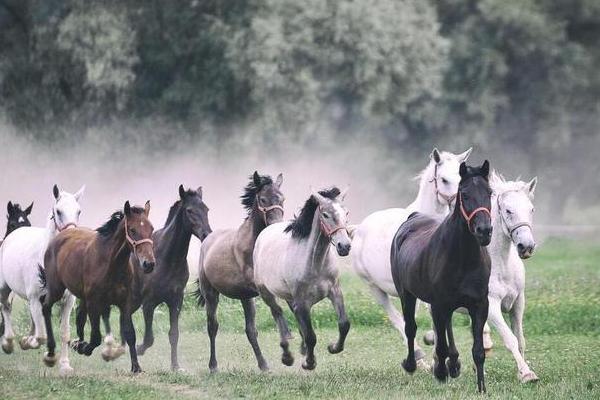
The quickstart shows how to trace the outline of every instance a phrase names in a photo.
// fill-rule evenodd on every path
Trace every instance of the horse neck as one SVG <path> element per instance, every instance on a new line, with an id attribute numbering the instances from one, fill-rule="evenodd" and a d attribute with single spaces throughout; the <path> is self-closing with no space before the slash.
<path id="1" fill-rule="evenodd" d="M 161 240 L 164 244 L 163 248 L 166 256 L 177 261 L 184 259 L 186 259 L 192 234 L 191 228 L 187 227 L 184 221 L 184 217 L 182 212 L 183 208 L 180 208 L 175 216 L 171 220 L 168 225 L 164 227 Z"/>
<path id="2" fill-rule="evenodd" d="M 257 238 L 260 233 L 266 226 L 265 222 L 261 213 L 255 206 L 246 219 L 238 229 L 237 235 L 236 246 L 243 252 L 248 252 L 253 250 Z"/>
<path id="3" fill-rule="evenodd" d="M 327 236 L 323 234 L 321 229 L 318 211 L 315 210 L 312 223 L 311 231 L 307 239 L 306 246 L 309 251 L 308 256 L 308 266 L 317 269 L 323 265 L 330 248 L 330 240 Z"/>
<path id="4" fill-rule="evenodd" d="M 110 239 L 106 245 L 108 246 L 108 252 L 110 255 L 108 267 L 108 277 L 112 278 L 121 276 L 121 274 L 128 271 L 129 267 L 129 260 L 131 253 L 131 251 L 125 237 L 125 231 L 124 222 L 121 222 L 117 230 Z"/>
<path id="5" fill-rule="evenodd" d="M 493 233 L 489 247 L 489 254 L 493 257 L 495 262 L 492 264 L 500 267 L 507 264 L 503 261 L 508 260 L 511 251 L 514 250 L 511 238 L 506 235 L 504 231 L 503 223 L 497 201 L 498 197 L 494 196 L 491 202 L 491 208 Z"/>
<path id="6" fill-rule="evenodd" d="M 46 239 L 48 243 L 52 238 L 53 238 L 59 233 L 57 227 L 56 229 L 56 224 L 53 218 L 53 216 L 52 211 L 47 218 L 46 227 Z"/>
<path id="7" fill-rule="evenodd" d="M 469 262 L 480 258 L 482 249 L 479 243 L 471 233 L 466 221 L 459 210 L 456 206 L 454 211 L 439 228 L 444 228 L 444 234 L 448 237 L 451 244 L 449 247 L 450 259 L 459 261 L 456 265 L 468 269 L 472 267 L 477 268 L 478 263 Z"/>
<path id="8" fill-rule="evenodd" d="M 419 212 L 435 218 L 443 218 L 449 214 L 449 206 L 446 204 L 442 204 L 438 201 L 438 197 L 436 192 L 434 180 L 434 164 L 430 163 L 423 173 L 420 179 L 419 188 L 416 199 L 406 208 L 412 211 L 417 211 Z"/>

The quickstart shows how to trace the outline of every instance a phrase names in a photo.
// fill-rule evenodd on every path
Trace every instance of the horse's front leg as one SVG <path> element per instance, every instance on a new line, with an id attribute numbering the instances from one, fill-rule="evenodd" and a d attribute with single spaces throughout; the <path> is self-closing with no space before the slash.
<path id="1" fill-rule="evenodd" d="M 85 325 L 87 318 L 87 308 L 85 300 L 81 299 L 79 304 L 76 310 L 76 332 L 79 339 L 72 341 L 70 345 L 72 349 L 76 351 L 80 354 L 82 354 L 87 344 L 84 337 L 85 329 Z"/>
<path id="2" fill-rule="evenodd" d="M 469 313 L 471 318 L 472 332 L 474 340 L 472 350 L 473 359 L 475 364 L 477 375 L 477 382 L 479 393 L 486 393 L 484 374 L 485 352 L 483 342 L 483 328 L 488 316 L 488 309 L 489 305 L 487 296 L 478 304 L 476 304 L 469 307 Z"/>
<path id="3" fill-rule="evenodd" d="M 12 353 L 14 350 L 14 333 L 12 325 L 12 320 L 11 316 L 12 306 L 10 299 L 10 295 L 11 291 L 9 287 L 5 287 L 0 289 L 0 308 L 2 315 L 3 330 L 2 335 L 2 341 L 1 346 L 3 351 L 8 354 Z"/>
<path id="4" fill-rule="evenodd" d="M 262 371 L 268 371 L 269 369 L 266 361 L 263 356 L 259 346 L 257 338 L 258 334 L 256 327 L 255 318 L 256 313 L 254 299 L 245 299 L 241 300 L 244 312 L 245 318 L 245 330 L 248 340 L 252 347 L 256 357 L 258 364 L 259 369 Z"/>
<path id="5" fill-rule="evenodd" d="M 459 353 L 456 346 L 454 337 L 453 333 L 452 320 L 452 315 L 450 315 L 448 319 L 447 326 L 447 335 L 449 346 L 449 350 L 448 352 L 449 358 L 447 362 L 447 366 L 449 374 L 452 378 L 456 378 L 460 375 L 460 371 L 461 365 L 459 359 Z"/>
<path id="6" fill-rule="evenodd" d="M 173 302 L 169 304 L 170 329 L 169 330 L 169 339 L 171 350 L 171 369 L 174 371 L 184 371 L 179 365 L 178 358 L 178 351 L 179 329 L 178 325 L 180 313 L 183 301 L 183 293 Z M 148 326 L 145 327 L 148 329 Z M 150 329 L 151 331 L 151 324 Z"/>
<path id="7" fill-rule="evenodd" d="M 281 307 L 280 307 L 275 298 L 265 287 L 259 287 L 258 290 L 263 300 L 269 307 L 273 318 L 277 325 L 280 337 L 280 346 L 282 349 L 282 363 L 287 366 L 291 366 L 294 362 L 294 358 L 289 349 L 289 342 L 291 335 Z"/>
<path id="8" fill-rule="evenodd" d="M 91 309 L 93 310 L 88 310 L 91 330 L 90 337 L 90 342 L 85 345 L 80 353 L 89 356 L 93 353 L 93 350 L 99 346 L 102 342 L 102 338 L 100 330 L 100 323 L 101 313 L 95 309 Z"/>
<path id="9" fill-rule="evenodd" d="M 120 307 L 120 325 L 123 338 L 127 344 L 129 348 L 131 363 L 131 372 L 135 374 L 142 372 L 142 370 L 138 362 L 136 344 L 136 335 L 134 327 L 132 320 L 132 315 L 131 310 L 127 307 Z"/>
<path id="10" fill-rule="evenodd" d="M 343 295 L 338 281 L 336 282 L 331 289 L 328 295 L 328 297 L 332 303 L 336 312 L 338 319 L 338 324 L 339 336 L 337 342 L 329 344 L 328 351 L 332 354 L 340 353 L 344 348 L 344 343 L 350 328 L 350 323 L 347 316 L 344 304 Z"/>
<path id="11" fill-rule="evenodd" d="M 40 344 L 46 342 L 46 335 L 42 310 L 42 305 L 37 295 L 31 295 L 28 299 L 29 307 L 34 327 L 34 333 L 27 336 L 23 337 L 19 343 L 21 348 L 24 350 L 35 349 L 39 348 Z"/>
<path id="12" fill-rule="evenodd" d="M 305 302 L 299 302 L 295 301 L 293 307 L 295 316 L 299 325 L 300 330 L 305 343 L 307 352 L 305 361 L 302 365 L 302 368 L 308 370 L 313 370 L 316 366 L 316 361 L 314 353 L 314 349 L 317 341 L 315 333 L 312 326 L 310 315 L 310 306 Z"/>
<path id="13" fill-rule="evenodd" d="M 451 312 L 444 307 L 436 306 L 432 304 L 431 307 L 431 313 L 433 318 L 435 333 L 435 356 L 433 372 L 435 377 L 440 381 L 446 382 L 448 374 L 448 369 L 446 365 L 446 360 L 449 354 L 447 339 L 447 330 L 448 322 L 451 317 Z"/>
<path id="14" fill-rule="evenodd" d="M 412 373 L 417 369 L 417 364 L 415 354 L 415 339 L 417 328 L 415 317 L 416 301 L 416 297 L 406 291 L 401 294 L 401 300 L 404 318 L 405 320 L 405 334 L 407 338 L 408 354 L 406 359 L 402 361 L 402 366 L 408 373 Z"/>
<path id="15" fill-rule="evenodd" d="M 73 372 L 73 368 L 70 366 L 69 355 L 70 327 L 70 315 L 75 302 L 75 297 L 69 291 L 65 291 L 61 308 L 60 324 L 61 334 L 61 350 L 59 364 L 59 373 L 63 376 L 67 376 Z"/>
<path id="16" fill-rule="evenodd" d="M 154 312 L 157 305 L 153 303 L 147 303 L 142 305 L 142 311 L 144 319 L 144 327 L 145 325 L 144 335 L 142 343 L 138 346 L 137 351 L 139 355 L 144 355 L 145 351 L 152 346 L 154 342 L 153 329 L 153 322 Z M 169 309 L 171 313 L 171 308 L 169 305 Z M 172 328 L 172 322 L 171 325 Z"/>

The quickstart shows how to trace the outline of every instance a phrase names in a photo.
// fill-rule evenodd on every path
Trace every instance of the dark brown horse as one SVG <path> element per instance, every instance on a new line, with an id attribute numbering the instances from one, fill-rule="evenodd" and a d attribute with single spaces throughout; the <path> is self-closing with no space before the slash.
<path id="1" fill-rule="evenodd" d="M 258 294 L 254 281 L 253 262 L 253 249 L 259 233 L 268 225 L 282 220 L 284 197 L 280 190 L 283 179 L 281 173 L 274 183 L 270 176 L 262 176 L 255 172 L 251 177 L 242 197 L 242 203 L 248 212 L 248 216 L 238 229 L 219 230 L 210 234 L 202 244 L 200 256 L 198 288 L 197 295 L 201 305 L 206 305 L 207 321 L 207 328 L 210 339 L 210 356 L 209 367 L 212 372 L 217 370 L 215 343 L 218 326 L 216 312 L 220 294 L 240 300 L 244 309 L 247 337 L 253 349 L 260 369 L 268 371 L 268 366 L 261 352 L 257 339 L 257 332 L 255 324 L 255 306 L 254 299 Z M 280 309 L 272 314 L 278 325 L 289 335 L 287 324 Z"/>
<path id="2" fill-rule="evenodd" d="M 180 370 L 177 353 L 177 349 L 179 334 L 178 322 L 184 295 L 184 290 L 189 279 L 189 267 L 186 259 L 192 234 L 202 241 L 212 232 L 208 219 L 208 208 L 202 200 L 202 187 L 195 190 L 185 190 L 181 184 L 179 190 L 179 199 L 170 209 L 164 228 L 156 231 L 152 236 L 156 261 L 156 265 L 153 274 L 146 274 L 138 268 L 134 270 L 135 277 L 134 294 L 134 306 L 136 310 L 141 304 L 145 323 L 145 333 L 143 343 L 137 347 L 137 355 L 143 355 L 146 350 L 153 345 L 154 339 L 152 327 L 155 308 L 162 303 L 166 303 L 169 309 L 170 322 L 169 339 L 171 350 L 171 369 L 175 371 Z M 104 359 L 113 359 L 115 355 L 121 355 L 123 350 L 114 351 L 108 345 L 103 354 Z M 104 322 L 107 329 L 105 341 L 107 345 L 111 342 L 110 327 L 107 316 L 103 316 Z"/>
<path id="3" fill-rule="evenodd" d="M 133 294 L 134 270 L 141 269 L 146 273 L 152 272 L 155 264 L 152 239 L 153 227 L 148 218 L 150 207 L 149 201 L 144 207 L 131 207 L 128 201 L 124 204 L 124 210 L 115 212 L 107 223 L 95 231 L 82 228 L 64 230 L 49 243 L 44 259 L 45 269 L 40 268 L 40 277 L 45 287 L 45 293 L 42 297 L 43 311 L 48 337 L 48 351 L 43 361 L 50 367 L 56 363 L 54 334 L 52 328 L 51 312 L 53 304 L 61 299 L 66 289 L 80 299 L 76 322 L 79 340 L 73 342 L 72 347 L 80 354 L 89 355 L 101 344 L 100 323 L 101 315 L 107 313 L 111 305 L 119 306 L 121 333 L 129 347 L 131 362 L 131 371 L 135 373 L 142 372 L 137 359 L 135 332 L 131 316 L 134 310 Z M 91 336 L 89 344 L 84 341 L 84 326 L 88 314 L 91 326 Z M 133 261 L 129 257 L 133 253 L 135 257 Z"/>
<path id="4" fill-rule="evenodd" d="M 16 203 L 9 201 L 7 205 L 7 226 L 6 230 L 5 237 L 13 231 L 20 227 L 27 226 L 32 226 L 28 218 L 32 211 L 33 203 L 28 207 L 24 210 L 22 210 L 20 205 Z"/>
<path id="5" fill-rule="evenodd" d="M 413 213 L 397 232 L 392 243 L 391 254 L 392 276 L 402 304 L 408 348 L 408 355 L 401 365 L 411 374 L 416 368 L 414 341 L 417 328 L 415 320 L 415 306 L 417 298 L 430 304 L 436 335 L 436 357 L 433 372 L 438 381 L 446 381 L 448 374 L 455 379 L 460 373 L 460 365 L 452 331 L 452 314 L 458 307 L 465 307 L 469 312 L 472 322 L 473 345 L 472 354 L 476 367 L 478 390 L 485 393 L 484 370 L 485 354 L 483 344 L 483 329 L 488 313 L 488 287 L 491 265 L 486 247 L 490 242 L 492 230 L 490 210 L 491 189 L 488 182 L 489 164 L 486 160 L 481 167 L 467 167 L 464 162 L 460 166 L 459 172 L 461 177 L 457 195 L 457 202 L 454 212 L 441 223 L 420 213 Z"/>

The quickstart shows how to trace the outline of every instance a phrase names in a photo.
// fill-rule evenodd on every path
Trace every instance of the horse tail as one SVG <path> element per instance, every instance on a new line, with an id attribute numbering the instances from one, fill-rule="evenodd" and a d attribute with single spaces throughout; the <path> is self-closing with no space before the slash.
<path id="1" fill-rule="evenodd" d="M 196 278 L 196 282 L 197 288 L 192 292 L 192 296 L 196 298 L 197 302 L 198 307 L 204 307 L 205 305 L 205 298 L 203 293 L 201 289 L 200 280 Z"/>
<path id="2" fill-rule="evenodd" d="M 359 225 L 348 225 L 346 229 L 349 236 L 351 240 L 355 238 L 354 237 L 356 230 L 357 230 Z"/>
<path id="3" fill-rule="evenodd" d="M 38 264 L 38 278 L 44 293 L 46 292 L 47 286 L 47 278 L 45 270 L 41 264 Z"/>

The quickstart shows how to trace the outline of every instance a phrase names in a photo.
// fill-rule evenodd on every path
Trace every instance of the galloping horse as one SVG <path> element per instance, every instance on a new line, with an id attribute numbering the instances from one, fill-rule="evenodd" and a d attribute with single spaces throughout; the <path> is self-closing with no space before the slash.
<path id="1" fill-rule="evenodd" d="M 28 218 L 32 211 L 33 205 L 32 201 L 31 205 L 24 210 L 22 210 L 20 205 L 16 203 L 9 201 L 7 205 L 7 225 L 6 232 L 4 238 L 12 232 L 18 228 L 23 227 L 27 227 L 32 226 Z M 0 245 L 2 242 L 0 240 Z"/>
<path id="2" fill-rule="evenodd" d="M 39 299 L 42 290 L 38 277 L 38 268 L 43 266 L 43 256 L 49 241 L 60 232 L 78 226 L 81 209 L 79 204 L 85 189 L 85 185 L 75 195 L 61 190 L 54 184 L 53 193 L 55 201 L 48 218 L 46 227 L 24 227 L 17 229 L 6 237 L 0 248 L 0 300 L 5 327 L 2 339 L 2 349 L 7 353 L 12 353 L 14 336 L 11 317 L 11 306 L 9 296 L 11 291 L 28 301 L 34 327 L 33 332 L 21 339 L 19 343 L 23 350 L 37 348 L 46 340 L 46 334 L 42 312 L 42 306 Z M 63 323 L 61 327 L 64 336 L 69 334 L 68 320 L 74 300 L 67 295 L 63 307 Z M 67 372 L 70 368 L 67 355 L 61 361 L 61 371 Z"/>
<path id="3" fill-rule="evenodd" d="M 52 305 L 62 297 L 66 289 L 80 299 L 76 322 L 79 340 L 72 342 L 72 347 L 80 354 L 91 355 L 94 349 L 101 344 L 100 323 L 101 315 L 107 313 L 110 306 L 115 305 L 119 307 L 121 332 L 129 347 L 131 359 L 131 371 L 135 373 L 141 372 L 137 357 L 135 342 L 135 332 L 131 317 L 133 310 L 133 294 L 134 268 L 142 269 L 146 274 L 153 270 L 155 262 L 151 237 L 154 228 L 148 219 L 150 205 L 148 201 L 144 208 L 134 207 L 127 201 L 124 205 L 124 210 L 113 213 L 109 221 L 95 231 L 83 228 L 76 228 L 62 232 L 51 241 L 45 254 L 45 270 L 40 269 L 40 279 L 44 284 L 43 309 L 48 339 L 48 351 L 43 360 L 49 366 L 56 364 L 55 341 L 52 329 L 51 311 Z M 91 338 L 89 343 L 84 342 L 84 327 L 88 313 L 91 326 Z M 132 252 L 135 256 L 133 261 L 129 259 Z"/>
<path id="4" fill-rule="evenodd" d="M 210 339 L 210 354 L 209 367 L 212 372 L 217 370 L 215 340 L 218 328 L 216 313 L 220 294 L 240 300 L 244 309 L 246 334 L 255 354 L 260 369 L 264 371 L 269 369 L 267 363 L 263 356 L 257 341 L 257 332 L 255 324 L 255 307 L 254 298 L 258 295 L 254 281 L 252 256 L 256 239 L 261 231 L 267 226 L 282 219 L 284 196 L 280 190 L 283 178 L 280 173 L 274 183 L 270 176 L 261 176 L 255 171 L 242 196 L 242 203 L 249 215 L 238 229 L 218 230 L 210 234 L 201 245 L 197 296 L 200 305 L 206 305 L 207 321 L 207 328 Z M 287 330 L 287 325 L 282 313 L 274 314 L 275 321 Z"/>
<path id="5" fill-rule="evenodd" d="M 302 367 L 310 371 L 316 367 L 314 352 L 317 338 L 313 329 L 310 314 L 311 307 L 326 297 L 330 299 L 338 316 L 339 339 L 328 346 L 328 351 L 333 354 L 342 352 L 350 326 L 345 310 L 336 264 L 336 258 L 330 251 L 330 244 L 334 245 L 339 256 L 347 256 L 352 246 L 346 229 L 348 213 L 341 203 L 347 191 L 340 193 L 339 188 L 334 187 L 330 189 L 312 193 L 297 217 L 290 223 L 281 222 L 268 227 L 258 237 L 254 252 L 254 278 L 260 295 L 275 314 L 282 312 L 276 301 L 276 297 L 282 298 L 286 301 L 296 317 L 303 340 L 301 352 L 307 355 Z M 288 332 L 280 327 L 280 342 L 283 352 L 282 360 L 287 366 L 294 362 L 288 347 Z"/>
<path id="6" fill-rule="evenodd" d="M 399 229 L 394 238 L 390 253 L 393 279 L 401 301 L 405 322 L 405 331 L 408 341 L 408 355 L 402 364 L 405 370 L 411 374 L 417 367 L 415 356 L 414 342 L 417 328 L 415 320 L 415 307 L 417 298 L 430 304 L 436 335 L 436 357 L 433 371 L 437 380 L 446 381 L 448 374 L 454 378 L 460 375 L 460 365 L 452 331 L 452 314 L 459 307 L 466 307 L 472 320 L 473 345 L 472 353 L 476 368 L 478 389 L 485 393 L 484 370 L 485 353 L 483 345 L 483 329 L 488 313 L 488 287 L 491 264 L 486 247 L 490 242 L 492 231 L 490 207 L 491 190 L 488 183 L 489 165 L 487 159 L 481 167 L 467 167 L 463 161 L 458 171 L 461 177 L 458 189 L 455 211 L 442 222 L 415 212 Z"/>
<path id="7" fill-rule="evenodd" d="M 175 371 L 180 370 L 177 353 L 179 330 L 178 324 L 185 288 L 189 278 L 189 269 L 187 261 L 187 255 L 190 241 L 192 234 L 202 241 L 211 233 L 208 217 L 208 208 L 202 200 L 202 187 L 195 190 L 185 190 L 182 184 L 179 189 L 179 199 L 170 209 L 164 228 L 154 232 L 152 236 L 156 265 L 153 274 L 145 274 L 138 268 L 134 269 L 135 285 L 133 285 L 135 309 L 142 305 L 143 314 L 145 323 L 145 333 L 143 343 L 137 347 L 137 355 L 143 355 L 147 349 L 153 345 L 154 339 L 152 327 L 155 308 L 162 303 L 166 303 L 169 309 L 170 322 L 169 339 L 171 350 L 171 369 Z M 104 340 L 106 344 L 111 344 L 110 327 L 105 318 L 105 323 L 108 333 Z M 108 346 L 108 359 L 112 359 L 111 354 L 115 352 Z M 116 354 L 123 353 L 119 350 Z M 103 350 L 103 356 L 107 355 Z"/>
<path id="8" fill-rule="evenodd" d="M 393 237 L 402 223 L 406 220 L 411 213 L 416 211 L 440 220 L 448 214 L 455 198 L 460 178 L 458 172 L 460 163 L 466 161 L 471 152 L 471 148 L 460 154 L 456 155 L 445 151 L 441 152 L 434 148 L 430 156 L 429 165 L 417 176 L 420 178 L 419 189 L 416 199 L 404 209 L 400 208 L 394 208 L 378 211 L 367 216 L 359 226 L 354 230 L 351 255 L 353 267 L 357 274 L 368 284 L 375 298 L 385 309 L 393 326 L 400 332 L 406 344 L 404 318 L 392 304 L 390 296 L 398 297 L 392 277 L 389 255 Z M 416 343 L 415 346 L 417 359 L 420 367 L 428 367 L 424 360 L 425 354 Z"/>

